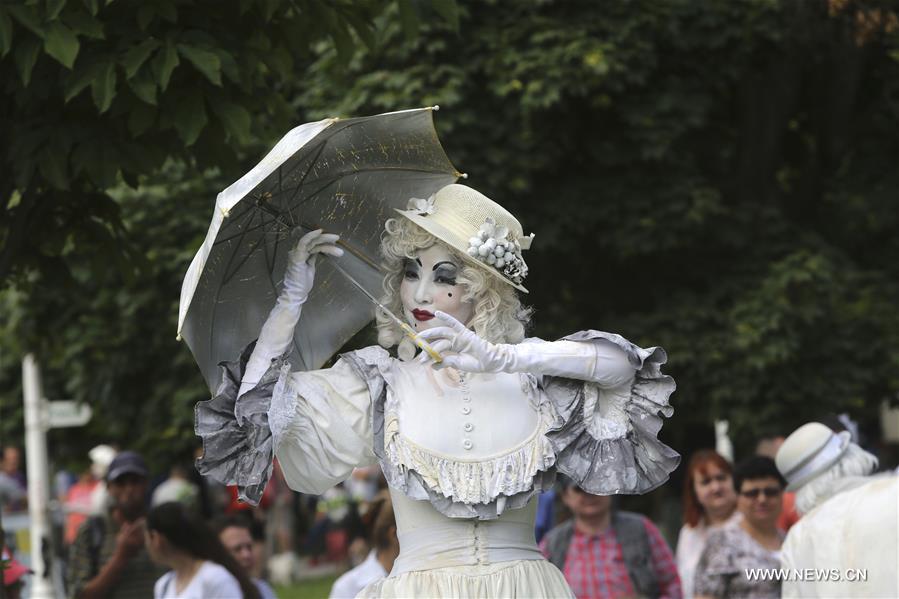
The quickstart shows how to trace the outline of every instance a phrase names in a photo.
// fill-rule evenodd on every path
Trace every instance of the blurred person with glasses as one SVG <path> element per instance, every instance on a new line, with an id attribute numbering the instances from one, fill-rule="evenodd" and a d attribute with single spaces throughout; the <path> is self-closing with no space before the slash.
<path id="1" fill-rule="evenodd" d="M 726 525 L 710 535 L 697 567 L 694 583 L 695 597 L 735 598 L 740 597 L 780 597 L 780 580 L 764 578 L 758 573 L 762 570 L 774 570 L 780 568 L 780 550 L 785 536 L 776 524 L 782 509 L 782 495 L 786 483 L 771 458 L 754 455 L 736 466 L 733 477 L 734 488 L 737 493 L 737 509 L 743 517 L 740 521 Z"/>

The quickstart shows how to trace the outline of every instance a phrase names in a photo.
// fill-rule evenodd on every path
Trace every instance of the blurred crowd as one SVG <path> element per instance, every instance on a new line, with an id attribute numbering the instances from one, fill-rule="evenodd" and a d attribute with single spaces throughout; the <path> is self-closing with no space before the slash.
<path id="1" fill-rule="evenodd" d="M 89 452 L 90 466 L 76 476 L 62 471 L 54 477 L 57 497 L 56 555 L 68 597 L 276 597 L 272 584 L 290 584 L 302 579 L 340 574 L 329 593 L 332 598 L 353 597 L 368 584 L 388 574 L 400 551 L 389 491 L 378 467 L 356 469 L 350 479 L 316 497 L 291 491 L 276 470 L 257 508 L 237 501 L 237 491 L 201 477 L 189 462 L 172 464 L 167 473 L 154 477 L 141 455 L 100 444 Z M 853 505 L 895 501 L 896 476 L 872 476 L 877 460 L 852 442 L 852 434 L 816 424 L 801 428 L 787 439 L 777 434 L 759 440 L 755 453 L 736 462 L 710 448 L 694 452 L 686 463 L 682 500 L 682 525 L 672 547 L 651 518 L 621 509 L 617 498 L 588 494 L 564 476 L 538 500 L 535 536 L 545 557 L 561 570 L 578 598 L 667 597 L 770 597 L 815 595 L 815 588 L 746 573 L 843 559 L 834 551 L 824 557 L 813 553 L 837 527 L 816 509 L 852 495 Z M 4 517 L 26 507 L 27 496 L 20 449 L 11 446 L 3 448 L 0 488 Z M 15 537 L 7 534 L 4 550 L 4 596 L 18 598 L 30 572 L 15 556 Z M 864 536 L 853 549 L 867 557 L 857 565 L 876 564 L 878 557 L 864 550 Z M 895 523 L 881 516 L 873 524 L 887 527 L 886 540 L 895 539 Z M 863 536 L 865 523 L 849 520 L 846 526 Z M 786 547 L 785 536 L 793 527 L 797 528 Z M 896 557 L 886 548 L 885 559 Z M 848 532 L 843 542 L 853 545 Z"/>

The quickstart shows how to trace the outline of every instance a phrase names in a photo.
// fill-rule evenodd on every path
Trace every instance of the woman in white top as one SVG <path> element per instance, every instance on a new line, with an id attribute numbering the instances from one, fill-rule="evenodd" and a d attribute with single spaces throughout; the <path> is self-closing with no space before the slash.
<path id="1" fill-rule="evenodd" d="M 173 569 L 161 577 L 154 586 L 154 599 L 259 599 L 258 591 L 246 574 L 224 547 L 211 529 L 187 512 L 183 504 L 169 501 L 151 509 L 147 516 L 146 546 L 152 561 Z"/>
<path id="2" fill-rule="evenodd" d="M 683 502 L 684 524 L 679 533 L 676 550 L 676 559 L 685 599 L 693 598 L 694 579 L 697 565 L 705 547 L 710 532 L 728 523 L 740 520 L 740 514 L 736 511 L 737 497 L 733 485 L 731 464 L 714 450 L 700 450 L 693 455 L 688 464 L 684 485 Z"/>
<path id="3" fill-rule="evenodd" d="M 384 490 L 373 502 L 369 510 L 373 513 L 371 517 L 371 537 L 372 548 L 367 558 L 359 565 L 340 576 L 335 582 L 329 595 L 329 599 L 352 599 L 369 584 L 385 577 L 391 570 L 400 550 L 399 542 L 397 537 L 395 516 L 390 495 Z"/>
<path id="4" fill-rule="evenodd" d="M 563 575 L 543 558 L 534 541 L 535 495 L 550 487 L 558 470 L 572 477 L 581 488 L 596 494 L 643 493 L 664 483 L 680 457 L 656 439 L 675 383 L 659 371 L 667 356 L 660 348 L 643 349 L 614 334 L 586 330 L 556 342 L 523 338 L 529 313 L 518 300 L 528 270 L 520 253 L 531 245 L 518 221 L 498 204 L 471 188 L 454 184 L 443 188 L 427 200 L 415 200 L 386 223 L 381 246 L 385 266 L 384 303 L 444 355 L 442 363 L 433 365 L 389 318 L 378 313 L 379 345 L 342 355 L 331 369 L 292 373 L 283 353 L 292 346 L 293 332 L 313 283 L 316 254 L 341 255 L 336 236 L 313 232 L 305 236 L 290 254 L 282 291 L 254 346 L 237 362 L 223 364 L 223 382 L 213 400 L 198 404 L 196 431 L 204 440 L 205 453 L 198 465 L 202 472 L 239 487 L 243 498 L 254 501 L 264 487 L 274 453 L 289 485 L 298 492 L 319 493 L 348 477 L 356 466 L 380 463 L 391 490 L 401 551 L 387 578 L 369 585 L 359 596 L 499 596 L 570 597 Z"/>

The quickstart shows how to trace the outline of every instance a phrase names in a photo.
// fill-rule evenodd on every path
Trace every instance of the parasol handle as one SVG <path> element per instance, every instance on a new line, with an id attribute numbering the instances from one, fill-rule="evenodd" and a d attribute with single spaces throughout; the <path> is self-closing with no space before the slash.
<path id="1" fill-rule="evenodd" d="M 438 352 L 426 341 L 420 338 L 416 332 L 406 323 L 400 323 L 403 330 L 406 334 L 420 349 L 426 353 L 433 359 L 435 363 L 441 363 L 443 360 L 442 355 Z"/>

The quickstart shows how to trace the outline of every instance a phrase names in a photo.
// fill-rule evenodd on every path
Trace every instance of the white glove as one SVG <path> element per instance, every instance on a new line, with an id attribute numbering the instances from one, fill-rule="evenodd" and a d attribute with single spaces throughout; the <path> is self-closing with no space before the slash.
<path id="1" fill-rule="evenodd" d="M 635 367 L 630 364 L 624 351 L 609 343 L 576 342 L 572 341 L 540 342 L 513 344 L 494 344 L 486 341 L 453 317 L 438 310 L 434 316 L 448 326 L 425 329 L 419 335 L 444 357 L 442 362 L 433 364 L 435 370 L 449 367 L 468 372 L 493 373 L 503 372 L 510 373 L 524 372 L 530 374 L 555 376 L 595 382 L 601 387 L 615 387 L 634 377 Z M 418 361 L 427 362 L 429 358 L 423 351 Z"/>
<path id="2" fill-rule="evenodd" d="M 249 360 L 241 384 L 238 397 L 255 386 L 271 364 L 271 360 L 283 354 L 292 342 L 295 328 L 301 314 L 302 307 L 312 289 L 315 275 L 315 263 L 319 253 L 337 257 L 343 256 L 343 250 L 335 245 L 339 238 L 337 234 L 326 234 L 320 229 L 308 233 L 302 237 L 294 248 L 288 252 L 288 258 L 281 292 L 261 331 L 255 347 Z"/>

